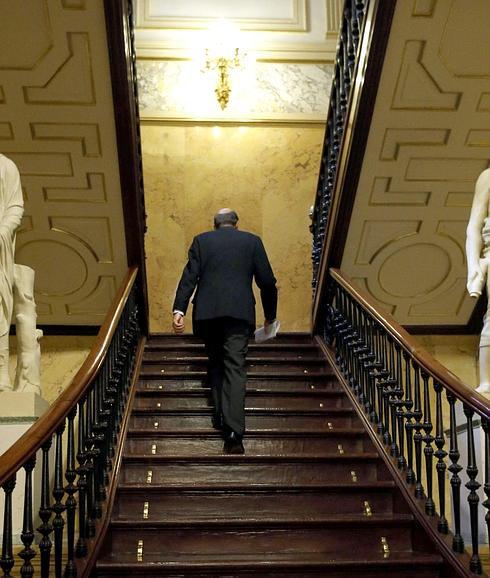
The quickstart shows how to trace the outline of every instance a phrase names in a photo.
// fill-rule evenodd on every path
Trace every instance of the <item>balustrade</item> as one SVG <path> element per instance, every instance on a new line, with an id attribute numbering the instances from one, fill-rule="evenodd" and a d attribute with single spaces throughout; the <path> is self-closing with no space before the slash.
<path id="1" fill-rule="evenodd" d="M 415 499 L 427 516 L 437 519 L 436 529 L 442 536 L 452 531 L 452 547 L 455 553 L 463 553 L 466 545 L 470 553 L 469 571 L 481 574 L 482 566 L 479 551 L 479 529 L 484 523 L 490 532 L 490 487 L 489 483 L 490 455 L 490 409 L 486 401 L 420 349 L 414 340 L 391 318 L 378 312 L 374 305 L 337 270 L 330 270 L 324 318 L 320 325 L 320 334 L 328 345 L 329 357 L 334 360 L 376 435 L 380 439 Z M 475 424 L 481 421 L 484 443 L 481 460 L 477 460 L 477 449 L 475 439 Z M 458 435 L 463 429 L 467 438 L 464 456 L 460 451 Z M 482 504 L 478 492 L 482 485 L 486 498 Z M 466 531 L 462 529 L 464 519 L 468 521 Z"/>
<path id="2" fill-rule="evenodd" d="M 349 106 L 354 84 L 352 80 L 355 76 L 360 54 L 359 41 L 368 6 L 371 0 L 346 0 L 344 10 L 335 65 L 328 112 L 325 137 L 315 204 L 312 216 L 312 227 L 313 241 L 312 254 L 313 276 L 312 284 L 314 291 L 317 285 L 320 264 L 332 199 L 336 182 L 339 159 Z"/>
<path id="3" fill-rule="evenodd" d="M 4 515 L 0 564 L 4 578 L 10 578 L 15 568 L 12 498 L 19 471 L 24 470 L 23 495 L 23 523 L 20 539 L 24 547 L 17 555 L 23 563 L 19 571 L 22 578 L 35 576 L 32 560 L 38 555 L 41 578 L 75 578 L 85 566 L 79 561 L 89 554 L 89 540 L 95 536 L 107 497 L 122 422 L 140 348 L 140 324 L 135 281 L 137 270 L 133 269 L 129 273 L 109 313 L 91 353 L 70 386 L 29 431 L 0 458 L 0 485 L 4 493 Z M 34 531 L 36 513 L 33 501 L 36 463 L 40 468 L 40 502 L 37 506 L 38 526 Z M 37 532 L 38 545 L 34 546 Z"/>

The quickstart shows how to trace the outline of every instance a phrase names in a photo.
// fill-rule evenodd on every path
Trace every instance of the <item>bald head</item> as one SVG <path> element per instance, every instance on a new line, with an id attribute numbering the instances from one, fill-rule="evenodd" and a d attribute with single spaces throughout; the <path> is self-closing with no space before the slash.
<path id="1" fill-rule="evenodd" d="M 230 226 L 235 227 L 238 221 L 238 217 L 237 213 L 233 210 L 229 208 L 222 208 L 215 214 L 214 219 L 214 225 L 216 229 L 217 229 L 223 226 Z"/>

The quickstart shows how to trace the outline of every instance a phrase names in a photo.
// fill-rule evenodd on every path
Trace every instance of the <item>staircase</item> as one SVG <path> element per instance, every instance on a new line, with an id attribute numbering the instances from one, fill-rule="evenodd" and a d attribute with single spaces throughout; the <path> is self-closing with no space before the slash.
<path id="1" fill-rule="evenodd" d="M 149 339 L 132 410 L 111 521 L 94 572 L 98 578 L 136 576 L 256 578 L 322 576 L 333 578 L 355 576 L 370 577 L 387 576 L 429 578 L 440 576 L 442 562 L 407 507 L 341 387 L 315 343 L 308 336 L 287 334 L 268 344 L 250 346 L 247 389 L 245 455 L 223 455 L 221 434 L 211 427 L 210 391 L 205 387 L 205 360 L 203 347 L 191 337 L 156 336 Z"/>

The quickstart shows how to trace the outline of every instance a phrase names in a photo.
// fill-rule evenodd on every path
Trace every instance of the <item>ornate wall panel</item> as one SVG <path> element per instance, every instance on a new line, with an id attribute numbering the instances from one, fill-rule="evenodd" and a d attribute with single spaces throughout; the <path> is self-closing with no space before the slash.
<path id="1" fill-rule="evenodd" d="M 0 150 L 19 166 L 24 191 L 25 215 L 17 237 L 17 261 L 36 269 L 36 296 L 40 324 L 97 324 L 101 322 L 126 269 L 126 257 L 112 96 L 107 48 L 103 3 L 84 0 L 31 0 L 27 2 L 2 2 L 0 26 Z"/>
<path id="2" fill-rule="evenodd" d="M 490 137 L 488 115 L 490 108 L 490 36 L 488 32 L 490 5 L 486 0 L 474 0 L 470 8 L 465 0 L 438 2 L 431 0 L 409 0 L 398 2 L 382 74 L 342 265 L 343 270 L 371 293 L 381 306 L 393 313 L 399 322 L 410 325 L 463 325 L 467 323 L 475 304 L 466 294 L 465 231 L 473 196 L 474 185 L 479 173 L 490 165 Z"/>

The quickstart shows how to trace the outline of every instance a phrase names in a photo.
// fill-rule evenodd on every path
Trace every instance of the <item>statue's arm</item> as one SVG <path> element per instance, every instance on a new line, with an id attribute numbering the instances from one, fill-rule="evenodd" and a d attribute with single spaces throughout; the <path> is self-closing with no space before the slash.
<path id="1" fill-rule="evenodd" d="M 490 175 L 490 169 L 486 169 L 480 175 L 476 183 L 474 196 L 469 220 L 466 232 L 466 253 L 468 269 L 467 288 L 471 296 L 476 297 L 480 295 L 484 284 L 484 273 L 481 268 L 480 259 L 483 245 L 482 230 L 485 218 L 489 215 Z"/>

